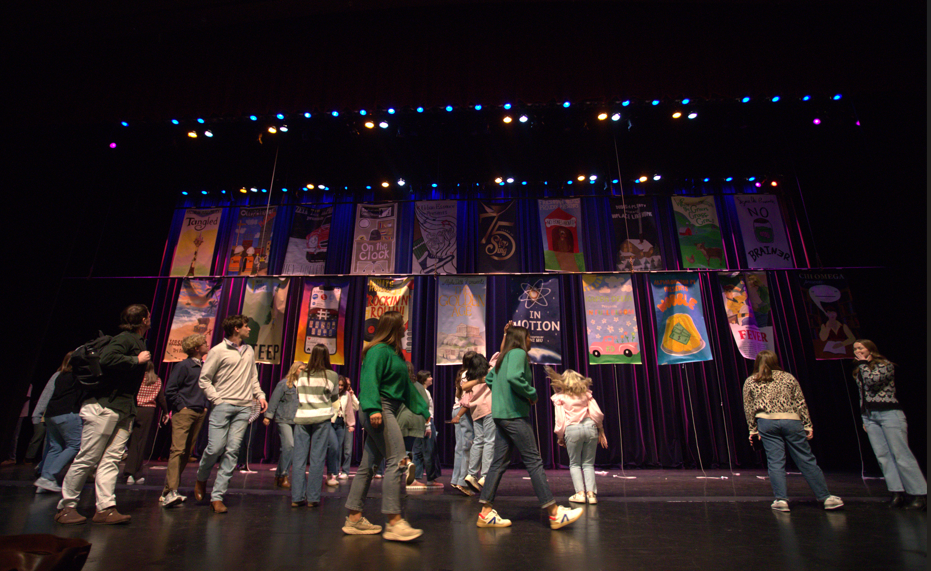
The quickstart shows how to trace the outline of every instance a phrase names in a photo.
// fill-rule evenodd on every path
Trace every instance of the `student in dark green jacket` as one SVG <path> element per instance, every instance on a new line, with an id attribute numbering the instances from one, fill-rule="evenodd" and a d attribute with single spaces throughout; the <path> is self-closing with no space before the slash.
<path id="1" fill-rule="evenodd" d="M 477 520 L 477 527 L 509 527 L 512 521 L 500 517 L 492 506 L 499 483 L 510 462 L 512 448 L 517 448 L 528 472 L 535 492 L 542 508 L 547 510 L 551 529 L 558 529 L 576 521 L 582 514 L 582 508 L 573 509 L 557 505 L 549 488 L 533 429 L 529 422 L 530 408 L 537 400 L 528 353 L 531 347 L 528 329 L 508 324 L 505 328 L 505 335 L 497 362 L 485 377 L 485 381 L 492 391 L 492 414 L 496 429 L 494 458 L 489 469 L 480 498 L 482 509 Z"/>
<path id="2" fill-rule="evenodd" d="M 356 535 L 372 535 L 381 532 L 382 526 L 374 525 L 362 516 L 363 505 L 376 467 L 384 458 L 386 463 L 382 489 L 382 511 L 387 519 L 383 539 L 397 541 L 408 541 L 420 536 L 423 530 L 412 528 L 401 516 L 402 469 L 401 462 L 407 459 L 403 437 L 396 417 L 402 405 L 426 419 L 430 416 L 427 402 L 419 395 L 411 382 L 407 364 L 402 352 L 404 325 L 402 313 L 390 310 L 382 316 L 377 325 L 372 341 L 366 343 L 363 349 L 359 399 L 361 411 L 360 419 L 366 434 L 363 455 L 346 503 L 349 514 L 343 529 L 344 533 Z"/>

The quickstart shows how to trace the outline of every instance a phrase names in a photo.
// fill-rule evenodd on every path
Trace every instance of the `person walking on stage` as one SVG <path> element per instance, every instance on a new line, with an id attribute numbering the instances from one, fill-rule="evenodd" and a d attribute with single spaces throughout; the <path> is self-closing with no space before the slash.
<path id="1" fill-rule="evenodd" d="M 428 406 L 411 383 L 407 366 L 402 351 L 404 332 L 403 314 L 389 310 L 379 320 L 372 340 L 366 343 L 363 349 L 359 399 L 362 413 L 360 419 L 366 434 L 362 459 L 352 484 L 346 504 L 349 513 L 342 529 L 344 533 L 354 535 L 372 535 L 382 532 L 382 526 L 371 524 L 362 514 L 365 499 L 377 465 L 386 457 L 385 473 L 382 482 L 382 511 L 387 518 L 383 539 L 395 541 L 409 541 L 422 535 L 423 531 L 411 527 L 402 516 L 401 500 L 402 492 L 402 460 L 406 459 L 404 442 L 396 415 L 402 404 L 426 419 L 430 416 Z"/>
<path id="2" fill-rule="evenodd" d="M 893 495 L 890 507 L 899 507 L 905 504 L 904 492 L 913 497 L 906 509 L 926 511 L 927 482 L 908 444 L 907 425 L 906 417 L 896 396 L 895 377 L 895 365 L 883 356 L 871 340 L 861 339 L 852 344 L 857 363 L 853 375 L 859 390 L 863 426 L 882 470 L 887 488 Z"/>
<path id="3" fill-rule="evenodd" d="M 338 476 L 339 481 L 348 479 L 353 445 L 353 439 L 356 423 L 356 412 L 359 407 L 359 401 L 352 390 L 349 378 L 339 375 L 339 394 L 338 407 L 335 407 L 332 423 L 337 436 L 340 451 L 340 464 Z"/>
<path id="4" fill-rule="evenodd" d="M 774 511 L 789 512 L 785 464 L 787 446 L 790 455 L 818 500 L 827 511 L 844 506 L 842 499 L 830 494 L 822 471 L 818 466 L 807 441 L 813 438 L 813 429 L 806 402 L 797 380 L 790 374 L 782 370 L 778 357 L 773 351 L 763 350 L 758 353 L 754 366 L 754 374 L 745 381 L 743 391 L 744 406 L 751 445 L 754 438 L 761 439 L 766 455 L 768 473 L 775 499 L 771 506 Z"/>
<path id="5" fill-rule="evenodd" d="M 189 357 L 173 366 L 165 390 L 166 399 L 172 412 L 171 423 L 172 437 L 165 484 L 159 502 L 164 507 L 169 508 L 184 502 L 187 498 L 178 492 L 181 475 L 190 459 L 189 452 L 199 435 L 207 414 L 208 400 L 199 383 L 203 360 L 209 351 L 209 345 L 204 334 L 193 334 L 182 339 L 181 348 Z"/>
<path id="6" fill-rule="evenodd" d="M 199 384 L 212 406 L 208 426 L 208 444 L 201 458 L 196 478 L 194 494 L 197 501 L 202 501 L 206 495 L 206 484 L 212 468 L 219 462 L 219 466 L 211 493 L 211 508 L 216 513 L 225 513 L 229 510 L 222 501 L 237 461 L 241 442 L 249 421 L 253 399 L 259 400 L 260 412 L 267 410 L 265 395 L 260 386 L 253 348 L 242 341 L 250 334 L 249 318 L 242 314 L 225 317 L 222 326 L 226 337 L 208 352 L 201 369 Z"/>
<path id="7" fill-rule="evenodd" d="M 295 383 L 298 397 L 298 405 L 294 418 L 294 447 L 292 459 L 291 489 L 292 507 L 308 506 L 313 507 L 319 505 L 321 492 L 321 480 L 324 474 L 328 446 L 331 440 L 333 428 L 330 421 L 333 413 L 333 403 L 338 400 L 338 375 L 331 367 L 328 347 L 322 344 L 317 344 L 312 349 L 306 371 L 299 376 Z M 309 469 L 305 471 L 309 458 Z"/>
<path id="8" fill-rule="evenodd" d="M 143 381 L 136 398 L 137 411 L 129 441 L 127 458 L 124 465 L 123 474 L 128 485 L 144 484 L 145 480 L 142 469 L 152 425 L 156 422 L 157 406 L 161 411 L 161 415 L 157 420 L 160 426 L 165 425 L 169 419 L 168 408 L 165 395 L 162 389 L 162 382 L 155 371 L 154 363 L 150 361 L 147 366 Z"/>
<path id="9" fill-rule="evenodd" d="M 270 397 L 263 424 L 267 427 L 273 419 L 276 424 L 280 441 L 280 452 L 276 472 L 276 486 L 285 489 L 291 489 L 290 471 L 293 457 L 294 441 L 294 419 L 298 406 L 298 396 L 295 384 L 300 375 L 306 371 L 306 364 L 297 360 L 291 366 L 286 376 L 275 386 Z"/>
<path id="10" fill-rule="evenodd" d="M 550 527 L 555 530 L 566 526 L 581 518 L 582 508 L 569 508 L 557 505 L 550 490 L 533 430 L 529 421 L 530 407 L 537 402 L 528 353 L 531 347 L 528 329 L 513 325 L 509 322 L 506 326 L 499 357 L 493 369 L 489 370 L 484 381 L 492 389 L 492 414 L 497 432 L 493 460 L 480 495 L 481 510 L 476 523 L 478 527 L 508 527 L 512 522 L 501 517 L 493 507 L 497 489 L 510 461 L 513 447 L 518 450 L 529 474 L 535 492 L 542 508 L 548 512 Z"/>
<path id="11" fill-rule="evenodd" d="M 74 458 L 80 449 L 82 426 L 79 414 L 85 395 L 82 387 L 73 374 L 70 359 L 72 352 L 68 352 L 58 372 L 48 384 L 54 384 L 52 392 L 43 405 L 47 440 L 41 466 L 40 476 L 34 483 L 38 493 L 61 493 L 61 487 L 58 483 L 58 475 Z"/>

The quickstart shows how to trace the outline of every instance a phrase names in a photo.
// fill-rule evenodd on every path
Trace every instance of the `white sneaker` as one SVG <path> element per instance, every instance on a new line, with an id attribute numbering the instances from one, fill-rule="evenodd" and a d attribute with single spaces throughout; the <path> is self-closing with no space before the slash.
<path id="1" fill-rule="evenodd" d="M 569 497 L 568 501 L 574 503 L 586 503 L 586 496 L 584 492 L 577 492 Z"/>
<path id="2" fill-rule="evenodd" d="M 40 477 L 34 483 L 37 493 L 60 493 L 62 489 L 56 482 L 51 480 Z"/>
<path id="3" fill-rule="evenodd" d="M 168 508 L 173 506 L 178 505 L 183 502 L 183 500 L 176 490 L 170 490 L 163 498 L 161 504 L 163 507 Z"/>
<path id="4" fill-rule="evenodd" d="M 844 503 L 840 497 L 831 495 L 824 502 L 824 509 L 829 510 L 837 509 L 843 507 Z"/>
<path id="5" fill-rule="evenodd" d="M 483 488 L 485 481 L 485 476 L 483 476 L 478 480 L 478 484 L 480 488 Z"/>
<path id="6" fill-rule="evenodd" d="M 423 534 L 423 530 L 412 528 L 405 519 L 400 519 L 396 524 L 386 523 L 385 530 L 383 534 L 384 539 L 392 541 L 409 541 L 415 539 Z"/>
<path id="7" fill-rule="evenodd" d="M 329 475 L 328 479 L 326 481 L 326 485 L 331 487 L 338 486 L 339 482 L 336 476 L 332 475 Z"/>
<path id="8" fill-rule="evenodd" d="M 484 528 L 498 528 L 511 526 L 511 520 L 500 517 L 496 511 L 492 510 L 485 517 L 480 512 L 476 522 L 477 527 Z"/>
<path id="9" fill-rule="evenodd" d="M 465 480 L 467 484 L 477 491 L 481 491 L 483 486 L 481 481 L 477 480 L 473 475 L 469 474 L 469 475 L 465 476 L 464 480 Z"/>
<path id="10" fill-rule="evenodd" d="M 135 483 L 135 481 L 133 477 L 132 476 L 128 476 L 126 482 L 127 485 L 134 485 Z"/>
<path id="11" fill-rule="evenodd" d="M 381 533 L 382 529 L 382 526 L 371 524 L 365 517 L 361 517 L 359 521 L 352 522 L 347 515 L 345 523 L 342 529 L 344 533 L 352 535 L 372 535 Z"/>
<path id="12" fill-rule="evenodd" d="M 340 472 L 337 477 L 340 480 L 347 480 L 349 476 L 344 472 Z"/>
<path id="13" fill-rule="evenodd" d="M 549 516 L 551 529 L 559 529 L 568 525 L 574 522 L 580 518 L 583 512 L 583 508 L 569 508 L 562 506 L 558 506 L 556 516 Z"/>
<path id="14" fill-rule="evenodd" d="M 598 495 L 593 492 L 590 491 L 586 493 L 586 499 L 588 504 L 596 504 L 598 503 L 597 496 Z"/>
<path id="15" fill-rule="evenodd" d="M 136 479 L 135 484 L 138 485 L 143 485 L 145 482 L 145 478 L 143 477 L 139 477 L 141 478 Z"/>
<path id="16" fill-rule="evenodd" d="M 771 505 L 771 509 L 776 511 L 785 512 L 789 512 L 790 510 L 789 506 L 786 500 L 780 500 L 776 499 Z"/>
<path id="17" fill-rule="evenodd" d="M 415 481 L 415 477 L 416 467 L 413 462 L 408 462 L 406 470 L 407 470 L 406 475 L 406 484 L 409 485 Z"/>

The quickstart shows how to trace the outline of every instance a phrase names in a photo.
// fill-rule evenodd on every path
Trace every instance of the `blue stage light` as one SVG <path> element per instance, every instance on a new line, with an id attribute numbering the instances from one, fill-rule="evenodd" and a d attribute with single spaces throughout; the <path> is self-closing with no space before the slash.
<path id="1" fill-rule="evenodd" d="M 527 181 L 523 181 L 522 180 L 521 185 L 527 185 Z"/>
<path id="2" fill-rule="evenodd" d="M 453 111 L 453 107 L 449 105 L 448 104 L 445 108 L 446 111 L 449 112 Z"/>
<path id="3" fill-rule="evenodd" d="M 335 110 L 331 112 L 331 114 L 333 117 L 337 117 L 339 116 L 339 112 Z"/>
<path id="4" fill-rule="evenodd" d="M 179 121 L 176 119 L 172 119 L 171 122 L 172 124 L 177 125 L 179 124 Z"/>
<path id="5" fill-rule="evenodd" d="M 811 97 L 808 95 L 804 96 L 802 98 L 803 101 L 809 101 Z"/>
<path id="6" fill-rule="evenodd" d="M 201 193 L 202 195 L 206 195 L 209 193 L 205 190 L 202 190 Z"/>
<path id="7" fill-rule="evenodd" d="M 369 185 L 367 185 L 366 188 L 367 190 L 371 190 L 372 187 Z"/>
<path id="8" fill-rule="evenodd" d="M 505 103 L 503 107 L 505 110 L 509 110 L 512 107 L 510 103 Z"/>
<path id="9" fill-rule="evenodd" d="M 690 103 L 690 99 L 686 98 L 681 101 L 682 104 L 686 105 Z"/>
<path id="10" fill-rule="evenodd" d="M 188 192 L 186 191 L 182 191 L 181 194 L 187 196 L 188 194 Z"/>
<path id="11" fill-rule="evenodd" d="M 435 183 L 434 183 L 430 186 L 433 188 L 437 188 L 438 185 Z"/>
<path id="12" fill-rule="evenodd" d="M 390 114 L 395 114 L 395 110 L 394 108 L 390 108 L 386 111 Z"/>
<path id="13" fill-rule="evenodd" d="M 478 104 L 480 105 L 475 105 L 474 107 L 476 111 L 480 111 L 482 109 L 482 105 Z"/>
<path id="14" fill-rule="evenodd" d="M 267 193 L 267 189 L 264 188 L 262 189 L 261 190 L 262 193 Z"/>
<path id="15" fill-rule="evenodd" d="M 619 179 L 614 179 L 613 178 L 612 183 L 615 184 L 619 183 Z"/>
<path id="16" fill-rule="evenodd" d="M 281 188 L 282 192 L 286 192 L 289 190 L 286 188 L 282 188 L 282 190 Z"/>
<path id="17" fill-rule="evenodd" d="M 365 116 L 367 114 L 366 110 L 363 109 L 359 112 L 361 116 Z"/>
<path id="18" fill-rule="evenodd" d="M 564 108 L 568 108 L 571 105 L 569 101 L 565 101 L 562 105 Z"/>
<path id="19" fill-rule="evenodd" d="M 276 116 L 278 120 L 283 120 L 285 116 L 282 113 L 278 113 Z"/>
<path id="20" fill-rule="evenodd" d="M 226 194 L 227 191 L 225 190 L 221 190 L 220 193 L 222 194 Z"/>
<path id="21" fill-rule="evenodd" d="M 752 182 L 756 180 L 756 178 L 754 177 L 749 177 L 748 180 L 750 182 Z"/>
<path id="22" fill-rule="evenodd" d="M 573 181 L 572 180 L 568 180 L 567 183 L 568 185 L 572 185 L 573 183 Z"/>
<path id="23" fill-rule="evenodd" d="M 724 180 L 727 182 L 731 182 L 733 179 L 733 177 L 728 177 Z"/>
<path id="24" fill-rule="evenodd" d="M 122 121 L 124 122 L 121 122 L 121 125 L 125 127 L 128 127 L 128 123 L 126 121 Z"/>
<path id="25" fill-rule="evenodd" d="M 775 103 L 775 102 L 779 102 L 780 98 L 779 96 L 775 96 L 770 100 Z"/>
<path id="26" fill-rule="evenodd" d="M 652 103 L 653 106 L 657 106 L 660 102 L 659 100 L 653 100 Z"/>
<path id="27" fill-rule="evenodd" d="M 197 118 L 197 122 L 200 124 L 204 124 L 205 123 L 204 119 L 200 118 Z"/>
<path id="28" fill-rule="evenodd" d="M 750 101 L 750 97 L 743 97 L 741 100 L 741 102 L 746 103 Z"/>
<path id="29" fill-rule="evenodd" d="M 257 121 L 257 116 L 253 115 L 250 115 L 249 118 L 252 121 Z"/>
<path id="30" fill-rule="evenodd" d="M 833 96 L 833 100 L 839 100 L 843 97 L 842 96 L 841 94 L 837 94 Z"/>
<path id="31" fill-rule="evenodd" d="M 422 107 L 417 107 L 416 111 L 419 113 L 423 113 L 424 112 L 424 108 Z"/>
<path id="32" fill-rule="evenodd" d="M 709 178 L 705 178 L 704 177 L 703 182 L 709 182 L 710 179 Z"/>
<path id="33" fill-rule="evenodd" d="M 627 107 L 625 106 L 629 106 L 631 102 L 628 100 L 626 100 L 622 102 L 622 106 Z"/>

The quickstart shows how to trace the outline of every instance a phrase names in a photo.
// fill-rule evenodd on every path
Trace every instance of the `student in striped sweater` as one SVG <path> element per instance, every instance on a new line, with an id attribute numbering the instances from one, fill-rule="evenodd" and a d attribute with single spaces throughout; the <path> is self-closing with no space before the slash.
<path id="1" fill-rule="evenodd" d="M 330 420 L 333 413 L 333 404 L 338 398 L 338 374 L 331 368 L 328 349 L 325 345 L 317 344 L 312 350 L 305 374 L 300 375 L 295 383 L 298 394 L 298 407 L 294 417 L 294 446 L 292 460 L 292 474 L 291 479 L 292 507 L 314 507 L 319 505 L 322 479 L 326 457 L 327 445 L 333 430 Z M 310 460 L 309 473 L 305 473 L 309 453 Z"/>

